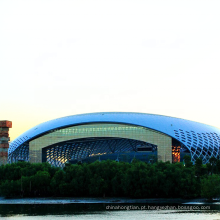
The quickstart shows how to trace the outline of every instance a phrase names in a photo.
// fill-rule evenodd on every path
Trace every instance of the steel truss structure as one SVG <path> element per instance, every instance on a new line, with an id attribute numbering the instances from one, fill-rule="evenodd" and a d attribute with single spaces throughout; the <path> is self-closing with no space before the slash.
<path id="1" fill-rule="evenodd" d="M 131 139 L 119 138 L 86 138 L 84 139 L 78 139 L 70 141 L 58 143 L 47 147 L 42 149 L 43 153 L 42 154 L 42 161 L 50 163 L 53 166 L 60 167 L 64 167 L 66 162 L 72 162 L 85 161 L 89 158 L 105 155 L 107 157 L 112 154 L 121 155 L 119 154 L 133 152 L 135 157 L 135 152 L 138 152 L 138 149 L 146 149 L 149 153 L 157 151 L 157 146 L 152 144 L 136 140 Z M 13 152 L 8 159 L 10 163 L 11 162 L 24 161 L 29 161 L 29 145 L 22 145 Z M 115 157 L 116 161 L 119 157 Z"/>
<path id="2" fill-rule="evenodd" d="M 180 130 L 174 130 L 175 134 L 175 138 L 186 146 L 186 147 L 191 153 L 191 158 L 193 162 L 195 162 L 197 158 L 201 158 L 203 161 L 203 163 L 207 163 L 211 157 L 213 157 L 218 158 L 220 153 L 220 136 L 215 132 L 205 132 L 199 133 L 195 131 L 191 130 L 192 131 L 185 131 L 182 129 L 178 129 Z"/>
<path id="3" fill-rule="evenodd" d="M 12 163 L 20 161 L 24 161 L 29 162 L 29 144 L 25 143 L 27 144 L 24 144 L 22 145 L 10 154 L 8 156 L 8 163 Z"/>

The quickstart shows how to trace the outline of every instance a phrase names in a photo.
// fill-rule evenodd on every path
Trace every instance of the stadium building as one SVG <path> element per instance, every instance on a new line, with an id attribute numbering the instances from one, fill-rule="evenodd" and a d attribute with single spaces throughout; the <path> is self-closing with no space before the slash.
<path id="1" fill-rule="evenodd" d="M 131 162 L 135 158 L 147 162 L 151 162 L 156 160 L 167 161 L 172 163 L 182 161 L 185 154 L 190 155 L 194 163 L 197 158 L 202 158 L 203 163 L 207 163 L 211 157 L 219 157 L 220 139 L 220 129 L 207 125 L 187 120 L 171 117 L 159 115 L 139 113 L 122 113 L 112 112 L 110 113 L 96 113 L 77 115 L 60 118 L 45 122 L 34 127 L 24 133 L 10 143 L 8 154 L 8 162 L 11 163 L 19 161 L 28 161 L 32 163 L 37 163 L 48 162 L 55 166 L 64 167 L 65 163 L 90 162 L 97 160 L 113 159 L 112 160 Z"/>

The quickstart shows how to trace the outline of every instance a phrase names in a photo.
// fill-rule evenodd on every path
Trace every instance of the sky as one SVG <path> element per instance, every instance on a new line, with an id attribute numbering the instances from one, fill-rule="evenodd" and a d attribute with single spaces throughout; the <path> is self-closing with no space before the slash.
<path id="1" fill-rule="evenodd" d="M 53 119 L 70 115 L 94 112 L 141 112 L 171 116 L 200 122 L 220 128 L 220 104 L 219 100 L 220 88 L 219 84 L 220 66 L 220 30 L 219 26 L 220 16 L 220 1 L 186 0 L 182 1 L 158 0 L 41 0 L 0 0 L 0 120 L 10 120 L 13 124 L 10 134 L 11 141 L 27 130 L 40 123 Z"/>

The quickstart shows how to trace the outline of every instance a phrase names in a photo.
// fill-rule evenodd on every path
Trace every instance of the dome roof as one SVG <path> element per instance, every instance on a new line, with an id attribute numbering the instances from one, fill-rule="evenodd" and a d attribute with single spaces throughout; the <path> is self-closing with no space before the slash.
<path id="1" fill-rule="evenodd" d="M 208 151 L 211 147 L 211 153 L 215 156 L 219 154 L 220 140 L 220 129 L 215 127 L 200 123 L 178 118 L 159 115 L 142 113 L 114 112 L 103 112 L 101 113 L 97 113 L 83 114 L 64 117 L 48 121 L 40 124 L 30 129 L 22 134 L 10 143 L 9 152 L 10 153 L 23 144 L 33 139 L 38 137 L 51 130 L 61 128 L 77 125 L 89 123 L 118 123 L 134 125 L 140 126 L 152 129 L 161 132 L 178 140 L 187 147 L 191 151 L 192 149 L 195 154 L 197 149 L 205 147 Z"/>

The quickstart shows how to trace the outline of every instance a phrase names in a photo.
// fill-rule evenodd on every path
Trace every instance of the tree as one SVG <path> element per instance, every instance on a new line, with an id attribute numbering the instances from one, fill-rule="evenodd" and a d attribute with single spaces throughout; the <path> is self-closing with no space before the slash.
<path id="1" fill-rule="evenodd" d="M 195 164 L 195 175 L 199 177 L 201 176 L 202 172 L 202 168 L 203 164 L 202 163 L 202 159 L 201 158 L 197 158 Z"/>
<path id="2" fill-rule="evenodd" d="M 19 195 L 20 195 L 21 191 L 21 184 L 19 180 L 13 181 L 15 180 L 8 180 L 4 181 L 1 185 L 0 189 L 1 195 L 2 195 L 6 197 L 15 197 Z"/>
<path id="3" fill-rule="evenodd" d="M 50 184 L 50 174 L 46 171 L 38 171 L 35 175 L 31 177 L 31 182 L 33 183 L 32 186 L 33 184 L 33 189 L 36 191 L 37 195 L 41 196 L 48 195 L 48 194 L 50 190 L 49 188 Z"/>
<path id="4" fill-rule="evenodd" d="M 218 161 L 215 157 L 211 157 L 209 160 L 209 164 L 208 162 L 207 165 L 208 170 L 211 174 L 212 176 L 213 173 L 217 173 L 217 167 Z"/>
<path id="5" fill-rule="evenodd" d="M 183 159 L 184 159 L 184 163 L 186 167 L 192 167 L 193 165 L 193 163 L 191 161 L 191 157 L 187 155 L 185 155 Z"/>
<path id="6" fill-rule="evenodd" d="M 100 176 L 99 177 L 96 173 L 92 179 L 91 178 L 91 183 L 89 185 L 89 192 L 91 196 L 101 196 L 105 195 L 106 189 L 107 191 L 107 186 L 104 180 L 104 178 L 103 180 Z"/>
<path id="7" fill-rule="evenodd" d="M 64 181 L 64 176 L 65 174 L 63 170 L 58 170 L 55 174 L 51 180 L 50 184 L 53 195 L 59 195 L 60 193 L 59 187 Z"/>
<path id="8" fill-rule="evenodd" d="M 207 177 L 209 178 L 203 178 L 201 182 L 201 196 L 207 198 L 211 200 L 212 199 L 216 197 L 220 196 L 220 176 L 216 174 L 214 174 L 209 176 Z"/>

